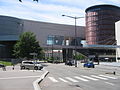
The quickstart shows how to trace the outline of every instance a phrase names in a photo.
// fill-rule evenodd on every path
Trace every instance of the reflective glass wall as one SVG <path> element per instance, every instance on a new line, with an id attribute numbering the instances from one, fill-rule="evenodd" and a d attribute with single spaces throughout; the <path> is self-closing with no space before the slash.
<path id="1" fill-rule="evenodd" d="M 95 5 L 97 6 L 93 6 L 86 9 L 86 39 L 88 44 L 91 45 L 95 44 L 98 45 L 111 45 L 115 44 L 115 22 L 119 20 L 120 20 L 120 7 L 115 6 L 111 5 Z"/>
<path id="2" fill-rule="evenodd" d="M 71 46 L 75 46 L 75 37 L 65 36 L 51 35 L 50 34 L 47 38 L 47 45 L 58 45 Z M 81 46 L 81 38 L 80 37 L 76 37 L 76 46 Z"/>

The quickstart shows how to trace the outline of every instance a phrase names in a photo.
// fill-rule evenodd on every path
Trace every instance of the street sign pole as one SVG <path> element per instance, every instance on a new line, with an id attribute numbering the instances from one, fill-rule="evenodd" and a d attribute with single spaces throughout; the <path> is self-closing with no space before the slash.
<path id="1" fill-rule="evenodd" d="M 34 62 L 34 68 L 35 67 L 35 56 L 37 56 L 37 53 L 30 53 L 30 55 L 33 55 Z M 33 73 L 34 71 L 35 68 L 33 69 Z"/>

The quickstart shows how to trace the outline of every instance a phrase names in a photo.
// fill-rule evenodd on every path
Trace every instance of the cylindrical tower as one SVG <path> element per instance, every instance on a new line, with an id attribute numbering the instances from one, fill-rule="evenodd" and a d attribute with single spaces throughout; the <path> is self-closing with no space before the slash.
<path id="1" fill-rule="evenodd" d="M 94 6 L 87 8 L 85 12 L 86 12 L 86 40 L 88 45 L 111 45 L 115 43 L 115 22 L 119 20 L 120 20 L 120 7 L 119 7 L 112 5 L 97 5 L 95 6 Z"/>

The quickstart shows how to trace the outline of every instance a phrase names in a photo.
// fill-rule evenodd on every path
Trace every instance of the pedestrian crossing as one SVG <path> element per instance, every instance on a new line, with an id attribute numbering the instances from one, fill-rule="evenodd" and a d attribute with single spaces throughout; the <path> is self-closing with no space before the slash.
<path id="1" fill-rule="evenodd" d="M 97 81 L 98 79 L 87 76 L 81 75 L 84 79 L 85 78 L 92 80 Z"/>
<path id="2" fill-rule="evenodd" d="M 73 82 L 80 82 L 72 78 L 68 77 L 65 78 Z"/>
<path id="3" fill-rule="evenodd" d="M 68 82 L 68 81 L 62 78 L 59 78 L 60 80 L 64 82 Z"/>
<path id="4" fill-rule="evenodd" d="M 98 75 L 100 76 L 112 79 L 118 79 L 116 77 L 112 77 L 104 75 Z"/>
<path id="5" fill-rule="evenodd" d="M 48 77 L 50 80 L 54 82 L 59 82 L 53 77 Z"/>
<path id="6" fill-rule="evenodd" d="M 113 80 L 118 78 L 115 77 L 106 75 L 88 75 L 90 76 L 83 75 L 79 75 L 81 76 L 77 76 L 65 77 L 57 77 L 59 78 L 55 77 L 48 77 L 49 79 L 50 80 L 55 83 L 60 82 L 69 83 L 67 82 L 72 82 L 76 83 L 81 81 L 85 82 L 94 81 L 104 80 L 108 80 L 113 79 Z"/>
<path id="7" fill-rule="evenodd" d="M 89 81 L 89 80 L 76 76 L 74 78 L 84 81 Z"/>
<path id="8" fill-rule="evenodd" d="M 109 80 L 106 78 L 93 75 L 90 75 L 93 77 L 104 80 Z"/>

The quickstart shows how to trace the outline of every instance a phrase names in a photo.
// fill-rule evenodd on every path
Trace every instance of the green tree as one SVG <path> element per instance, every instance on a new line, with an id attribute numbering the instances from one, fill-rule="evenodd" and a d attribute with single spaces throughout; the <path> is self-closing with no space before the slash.
<path id="1" fill-rule="evenodd" d="M 87 57 L 80 53 L 76 55 L 76 59 L 79 60 L 85 59 Z"/>
<path id="2" fill-rule="evenodd" d="M 39 43 L 36 39 L 36 35 L 35 37 L 34 33 L 30 32 L 25 32 L 21 34 L 18 41 L 17 42 L 14 46 L 14 51 L 13 49 L 14 54 L 12 54 L 18 58 L 30 58 L 34 57 L 29 54 L 31 53 L 37 53 L 38 58 L 41 54 L 42 50 L 42 49 L 39 44 Z"/>

